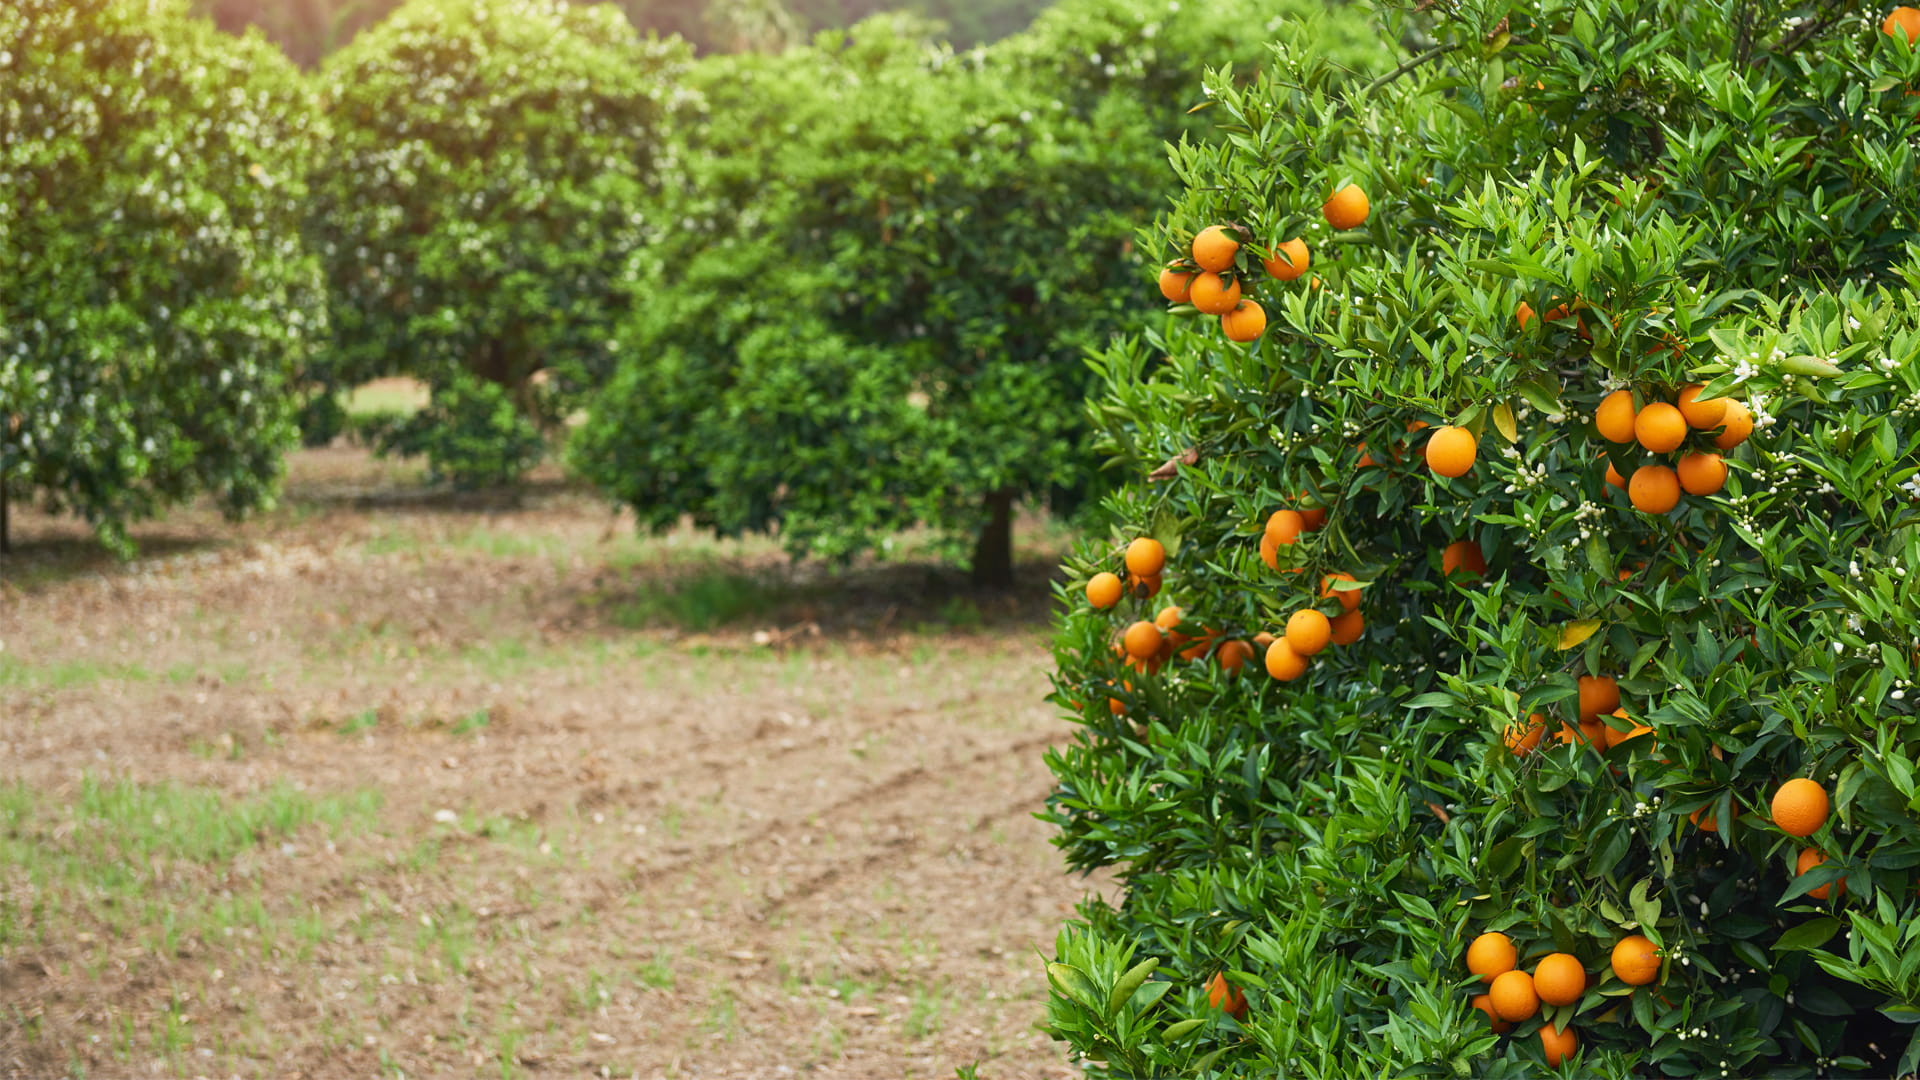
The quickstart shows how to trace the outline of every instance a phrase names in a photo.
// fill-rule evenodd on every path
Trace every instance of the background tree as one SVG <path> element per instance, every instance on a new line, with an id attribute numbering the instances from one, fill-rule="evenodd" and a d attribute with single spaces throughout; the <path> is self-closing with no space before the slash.
<path id="1" fill-rule="evenodd" d="M 300 246 L 298 225 L 317 113 L 294 67 L 256 35 L 236 40 L 187 15 L 182 4 L 110 0 L 20 0 L 0 10 L 0 508 L 9 490 L 85 516 L 105 544 L 126 553 L 126 523 L 204 491 L 235 517 L 269 502 L 281 473 L 281 451 L 292 438 L 290 381 L 325 324 L 316 265 Z"/>
<path id="2" fill-rule="evenodd" d="M 435 389 L 435 402 L 409 430 L 408 444 L 448 453 L 465 441 L 427 438 L 424 431 L 465 421 L 451 410 L 466 401 L 495 416 L 486 394 L 455 388 L 471 377 L 522 403 L 525 421 L 506 437 L 523 442 L 535 419 L 554 419 L 610 369 L 615 318 L 632 297 L 634 253 L 660 237 L 665 223 L 649 214 L 660 168 L 659 131 L 682 96 L 675 85 L 687 56 L 682 45 L 640 40 L 616 8 L 517 0 L 415 0 L 328 60 L 319 77 L 334 131 L 316 171 L 309 233 L 326 266 L 334 333 L 326 381 L 344 385 L 395 372 L 418 376 Z M 434 457 L 435 469 L 476 482 L 506 480 L 471 461 Z M 486 456 L 504 468 L 518 458 Z M 546 371 L 539 394 L 530 379 Z"/>
<path id="3" fill-rule="evenodd" d="M 1082 449 L 1083 350 L 1102 344 L 1136 302 L 1138 269 L 1130 234 L 1150 215 L 1169 124 L 1155 125 L 1132 87 L 1154 85 L 1146 70 L 1231 55 L 1233 11 L 1215 10 L 1184 25 L 1128 16 L 1106 46 L 1128 76 L 1106 91 L 1077 93 L 1040 81 L 1045 42 L 958 54 L 913 43 L 931 34 L 899 20 L 874 21 L 782 58 L 728 58 L 703 65 L 704 116 L 689 125 L 689 185 L 676 194 L 690 250 L 664 246 L 651 257 L 661 280 L 627 326 L 622 373 L 595 403 L 574 455 L 582 471 L 654 527 L 670 527 L 685 514 L 724 533 L 777 529 L 793 552 L 844 558 L 916 523 L 955 540 L 972 536 L 975 578 L 996 585 L 1011 577 L 1010 519 L 1022 496 L 1069 509 L 1091 478 Z M 1075 25 L 1069 14 L 1047 24 L 1049 33 Z"/>
<path id="4" fill-rule="evenodd" d="M 1059 695 L 1084 728 L 1051 762 L 1061 783 L 1051 809 L 1072 865 L 1121 867 L 1125 899 L 1087 904 L 1059 941 L 1050 1024 L 1106 1076 L 1532 1075 L 1576 1055 L 1579 1076 L 1908 1074 L 1920 1060 L 1914 943 L 1920 846 L 1912 690 L 1920 621 L 1911 599 L 1920 473 L 1913 406 L 1920 379 L 1912 142 L 1920 12 L 1801 16 L 1779 5 L 1727 11 L 1648 0 L 1534 8 L 1503 3 L 1382 10 L 1384 36 L 1405 43 L 1405 61 L 1373 78 L 1344 74 L 1291 34 L 1262 79 L 1210 85 L 1227 139 L 1179 152 L 1184 194 L 1150 239 L 1161 259 L 1191 258 L 1202 229 L 1245 228 L 1230 266 L 1272 321 L 1254 345 L 1228 343 L 1217 319 L 1174 318 L 1103 356 L 1102 445 L 1137 479 L 1108 501 L 1114 532 L 1073 559 L 1057 645 Z M 1164 558 L 1164 592 L 1127 598 L 1114 576 Z M 1299 236 L 1308 271 L 1262 266 L 1271 245 Z M 1138 480 L 1176 454 L 1190 463 Z"/>

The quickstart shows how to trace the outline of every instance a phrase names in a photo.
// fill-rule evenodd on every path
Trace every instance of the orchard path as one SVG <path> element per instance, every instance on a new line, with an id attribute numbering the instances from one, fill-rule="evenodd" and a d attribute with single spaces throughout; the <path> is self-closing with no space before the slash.
<path id="1" fill-rule="evenodd" d="M 1025 567 L 1029 588 L 1012 600 L 977 597 L 921 564 L 862 568 L 842 577 L 791 569 L 766 545 L 717 544 L 689 534 L 642 540 L 602 505 L 549 479 L 509 503 L 421 495 L 405 469 L 335 448 L 295 455 L 285 508 L 237 529 L 196 507 L 139 530 L 144 556 L 127 567 L 96 556 L 75 524 L 27 514 L 15 523 L 22 552 L 0 566 L 0 1076 L 332 1076 L 945 1077 L 974 1062 L 983 1078 L 1073 1077 L 1059 1048 L 1034 1029 L 1045 1009 L 1041 956 L 1075 901 L 1104 882 L 1066 876 L 1036 812 L 1051 786 L 1041 755 L 1070 729 L 1041 698 L 1047 689 L 1045 562 Z"/>

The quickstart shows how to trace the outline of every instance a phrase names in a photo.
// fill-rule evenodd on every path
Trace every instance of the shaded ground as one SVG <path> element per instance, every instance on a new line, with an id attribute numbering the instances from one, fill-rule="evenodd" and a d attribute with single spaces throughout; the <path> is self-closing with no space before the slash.
<path id="1" fill-rule="evenodd" d="M 978 1061 L 982 1077 L 1071 1077 L 1056 1046 L 1035 1031 L 1045 993 L 1040 961 L 1061 918 L 1093 883 L 1066 877 L 1034 813 L 1050 787 L 1040 752 L 1069 729 L 1044 702 L 1045 558 L 1016 598 L 977 598 L 959 576 L 908 563 L 834 575 L 790 568 L 768 544 L 720 544 L 688 534 L 643 541 L 604 507 L 547 479 L 516 500 L 422 495 L 409 469 L 336 448 L 296 455 L 285 509 L 237 529 L 197 509 L 136 531 L 144 557 L 128 567 L 100 557 L 77 525 L 25 514 L 16 523 L 20 554 L 0 565 L 0 1075 L 943 1077 Z"/>

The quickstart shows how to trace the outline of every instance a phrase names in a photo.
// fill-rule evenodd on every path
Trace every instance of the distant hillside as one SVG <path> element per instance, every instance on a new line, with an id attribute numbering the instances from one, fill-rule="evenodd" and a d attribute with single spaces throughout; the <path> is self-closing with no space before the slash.
<path id="1" fill-rule="evenodd" d="M 952 43 L 959 47 L 996 40 L 1026 26 L 1052 0 L 620 0 L 616 0 L 640 29 L 681 35 L 703 52 L 774 48 L 783 42 L 801 40 L 822 29 L 847 26 L 875 12 L 893 10 L 915 12 L 948 25 Z M 400 5 L 401 0 L 193 0 L 196 8 L 212 16 L 223 29 L 237 33 L 256 24 L 297 63 L 309 67 Z"/>

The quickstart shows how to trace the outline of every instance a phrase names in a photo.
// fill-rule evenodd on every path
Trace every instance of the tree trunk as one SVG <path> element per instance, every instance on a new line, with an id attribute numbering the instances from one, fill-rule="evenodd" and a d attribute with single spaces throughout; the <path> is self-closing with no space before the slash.
<path id="1" fill-rule="evenodd" d="M 0 555 L 11 554 L 9 523 L 8 486 L 3 476 L 0 476 Z"/>
<path id="2" fill-rule="evenodd" d="M 989 517 L 978 537 L 972 563 L 972 579 L 977 588 L 1005 589 L 1014 585 L 1012 531 L 1013 508 L 1015 493 L 1011 488 L 987 493 L 984 500 Z"/>

